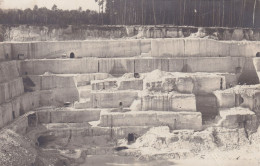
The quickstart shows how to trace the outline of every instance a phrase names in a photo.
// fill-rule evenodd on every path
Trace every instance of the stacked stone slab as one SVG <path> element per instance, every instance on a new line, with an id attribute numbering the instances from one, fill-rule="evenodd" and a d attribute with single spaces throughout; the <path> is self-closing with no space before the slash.
<path id="1" fill-rule="evenodd" d="M 196 99 L 195 95 L 198 94 L 213 93 L 215 90 L 226 89 L 225 77 L 220 74 L 196 73 L 193 74 L 164 72 L 159 70 L 156 70 L 150 73 L 144 73 L 135 78 L 133 73 L 126 74 L 119 78 L 110 78 L 102 80 L 91 81 L 91 92 L 90 103 L 88 106 L 95 108 L 107 110 L 101 114 L 100 122 L 99 126 L 106 127 L 133 126 L 157 126 L 168 125 L 172 129 L 189 129 L 200 130 L 202 126 L 202 120 L 201 113 L 197 111 L 196 104 Z"/>
<path id="2" fill-rule="evenodd" d="M 0 62 L 0 127 L 2 127 L 8 124 L 18 117 L 27 112 L 39 106 L 39 97 L 37 93 L 24 93 L 24 89 L 23 80 L 18 71 L 18 62 L 16 61 L 4 61 Z"/>
<path id="3" fill-rule="evenodd" d="M 257 85 L 242 85 L 244 86 L 239 85 L 235 87 L 222 91 L 215 91 L 214 93 L 217 98 L 219 110 L 219 120 L 218 124 L 219 126 L 228 127 L 234 128 L 238 126 L 243 127 L 250 130 L 252 132 L 256 131 L 259 118 L 259 116 L 260 88 L 259 89 L 259 84 Z"/>
<path id="4" fill-rule="evenodd" d="M 199 101 L 205 100 L 210 102 L 216 102 L 206 95 L 212 95 L 214 90 L 223 90 L 237 84 L 240 76 L 244 74 L 244 69 L 250 66 L 252 58 L 259 49 L 259 42 L 227 42 L 204 39 L 151 39 L 147 40 L 116 40 L 94 41 L 52 42 L 0 43 L 0 61 L 15 60 L 20 61 L 0 62 L 4 67 L 0 71 L 1 89 L 0 104 L 13 103 L 2 107 L 6 110 L 11 107 L 15 117 L 35 107 L 49 105 L 62 106 L 66 103 L 74 103 L 75 111 L 71 111 L 71 117 L 77 117 L 88 108 L 95 108 L 103 110 L 113 110 L 105 114 L 101 113 L 101 126 L 121 126 L 121 116 L 125 116 L 130 119 L 134 117 L 134 111 L 121 113 L 130 110 L 135 110 L 144 119 L 150 116 L 156 119 L 150 122 L 130 120 L 128 126 L 132 123 L 143 126 L 147 124 L 162 125 L 161 117 L 165 117 L 165 124 L 174 129 L 189 129 L 192 121 L 199 122 L 193 127 L 197 131 L 201 126 L 199 108 Z M 112 76 L 122 76 L 126 73 L 148 73 L 158 69 L 167 72 L 186 72 L 190 74 L 177 74 L 148 82 L 143 77 L 135 78 L 131 75 L 123 79 L 113 79 L 98 81 Z M 9 113 L 6 119 L 6 123 L 13 119 Z M 68 111 L 63 111 L 56 114 L 66 116 Z M 67 118 L 62 118 L 56 122 L 67 122 Z M 194 74 L 197 72 L 206 72 L 215 74 Z M 76 54 L 74 59 L 69 58 L 70 53 Z M 258 63 L 255 59 L 253 66 L 257 68 Z M 23 86 L 27 97 L 19 97 L 24 93 Z M 108 120 L 114 117 L 114 122 Z M 4 73 L 9 70 L 12 74 Z M 185 125 L 183 121 L 189 121 Z M 254 70 L 250 68 L 249 73 Z M 89 114 L 88 111 L 83 117 Z M 4 116 L 5 112 L 1 111 Z M 187 100 L 190 104 L 186 104 Z"/>

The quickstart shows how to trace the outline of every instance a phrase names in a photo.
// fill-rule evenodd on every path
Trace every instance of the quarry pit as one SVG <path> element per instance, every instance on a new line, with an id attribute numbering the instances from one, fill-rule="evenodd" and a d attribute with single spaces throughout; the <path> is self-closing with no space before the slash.
<path id="1" fill-rule="evenodd" d="M 258 162 L 260 134 L 259 126 L 260 110 L 260 86 L 259 82 L 260 74 L 260 41 L 221 41 L 209 39 L 189 38 L 173 38 L 169 39 L 128 39 L 106 40 L 66 41 L 24 42 L 8 42 L 0 43 L 0 114 L 1 140 L 0 165 L 66 166 L 73 165 L 78 166 L 93 165 L 91 157 L 101 161 L 106 159 L 107 155 L 120 157 L 125 156 L 147 162 L 172 159 L 177 160 L 186 160 L 195 159 L 202 160 L 237 161 Z"/>

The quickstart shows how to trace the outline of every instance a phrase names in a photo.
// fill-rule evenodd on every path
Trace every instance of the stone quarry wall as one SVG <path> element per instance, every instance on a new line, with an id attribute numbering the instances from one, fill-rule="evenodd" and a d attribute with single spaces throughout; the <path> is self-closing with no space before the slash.
<path id="1" fill-rule="evenodd" d="M 153 57 L 211 57 L 234 56 L 240 56 L 255 57 L 257 52 L 260 52 L 260 42 L 236 41 L 229 42 L 227 41 L 218 41 L 207 39 L 190 39 L 183 38 L 179 39 L 148 39 L 142 40 L 138 39 L 126 40 L 92 40 L 87 41 L 53 42 L 41 42 L 19 43 L 0 43 L 0 60 L 9 59 L 18 59 L 18 55 L 23 55 L 23 59 L 50 59 L 66 57 L 70 57 L 73 52 L 76 58 L 89 57 L 105 58 L 124 57 L 146 56 Z"/>
<path id="2" fill-rule="evenodd" d="M 160 58 L 153 59 L 145 58 L 134 59 L 130 58 L 104 59 L 64 59 L 42 60 L 26 60 L 21 62 L 21 67 L 20 72 L 24 75 L 42 75 L 47 72 L 55 74 L 73 74 L 82 73 L 80 74 L 89 73 L 108 73 L 114 75 L 122 75 L 125 73 L 135 73 L 133 72 L 141 73 L 150 72 L 154 70 L 159 69 L 164 71 L 175 72 L 181 72 L 188 68 L 189 72 L 221 72 L 236 73 L 237 68 L 243 69 L 244 65 L 245 59 L 244 57 L 218 57 L 213 58 L 207 57 L 203 57 L 199 58 L 172 58 L 168 59 Z"/>
<path id="3" fill-rule="evenodd" d="M 195 56 L 199 57 L 210 56 L 216 57 L 225 56 L 246 56 L 251 57 L 255 56 L 258 51 L 259 53 L 260 47 L 260 42 L 247 42 L 245 41 L 241 42 L 231 41 L 233 42 L 227 41 L 220 41 L 204 39 L 157 39 L 155 40 L 151 40 L 151 47 L 152 51 L 151 52 L 153 57 L 162 56 L 170 57 L 173 56 L 190 56 L 194 57 Z"/>
<path id="4" fill-rule="evenodd" d="M 18 62 L 14 60 L 12 61 L 6 61 L 0 62 L 0 127 L 2 127 L 14 120 L 14 119 L 31 110 L 39 106 L 39 98 L 37 93 L 35 92 L 28 93 L 24 93 L 24 89 L 23 80 L 19 73 L 19 62 Z"/>
<path id="5" fill-rule="evenodd" d="M 101 78 L 107 78 L 109 74 L 118 76 L 127 73 L 141 73 L 150 72 L 156 69 L 171 72 L 209 72 L 232 73 L 233 75 L 226 75 L 227 82 L 235 82 L 240 79 L 242 80 L 249 76 L 258 78 L 259 63 L 257 59 L 252 60 L 260 50 L 260 42 L 236 41 L 217 41 L 209 39 L 191 39 L 182 38 L 178 39 L 146 39 L 110 40 L 46 42 L 0 43 L 0 108 L 1 112 L 0 127 L 4 126 L 17 117 L 37 107 L 45 105 L 60 105 L 66 102 L 73 102 L 79 100 L 79 95 L 76 83 L 85 84 L 83 81 Z M 75 55 L 74 59 L 69 58 L 72 51 Z M 81 76 L 74 75 L 79 73 Z M 256 66 L 251 69 L 250 66 Z M 36 85 L 30 85 L 31 82 Z"/>
<path id="6" fill-rule="evenodd" d="M 207 28 L 191 27 L 180 27 L 168 25 L 160 26 L 161 25 L 153 26 L 141 26 L 137 25 L 133 26 L 90 26 L 86 25 L 74 26 L 61 27 L 49 26 L 32 26 L 26 25 L 12 26 L 2 25 L 0 28 L 0 40 L 3 41 L 54 41 L 75 40 L 98 39 L 111 39 L 111 38 L 115 39 L 127 37 L 128 38 L 181 38 L 186 37 L 207 38 L 211 38 L 217 40 L 241 40 L 260 41 L 260 30 L 258 29 L 229 28 L 205 27 Z"/>

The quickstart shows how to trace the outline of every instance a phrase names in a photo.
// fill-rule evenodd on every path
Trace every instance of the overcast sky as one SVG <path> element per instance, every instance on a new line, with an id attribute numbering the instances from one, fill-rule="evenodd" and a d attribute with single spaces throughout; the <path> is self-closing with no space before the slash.
<path id="1" fill-rule="evenodd" d="M 38 5 L 38 7 L 46 7 L 50 9 L 55 3 L 57 5 L 59 9 L 69 9 L 69 10 L 73 9 L 77 9 L 81 6 L 83 10 L 90 9 L 94 10 L 98 10 L 98 6 L 96 2 L 95 4 L 95 0 L 0 0 L 0 8 L 5 9 L 14 9 L 14 8 L 18 9 L 33 8 L 34 5 Z"/>

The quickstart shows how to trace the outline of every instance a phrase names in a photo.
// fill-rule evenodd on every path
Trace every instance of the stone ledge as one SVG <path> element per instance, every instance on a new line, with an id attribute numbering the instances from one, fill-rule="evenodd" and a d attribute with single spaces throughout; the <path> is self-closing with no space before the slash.
<path id="1" fill-rule="evenodd" d="M 109 113 L 105 114 L 105 113 L 101 115 L 100 124 L 101 127 L 106 127 L 133 126 L 169 126 L 172 130 L 181 129 L 187 129 L 200 130 L 202 126 L 202 122 L 201 113 L 199 112 L 169 112 L 147 111 L 145 112 L 141 111 L 137 112 L 117 113 Z"/>

